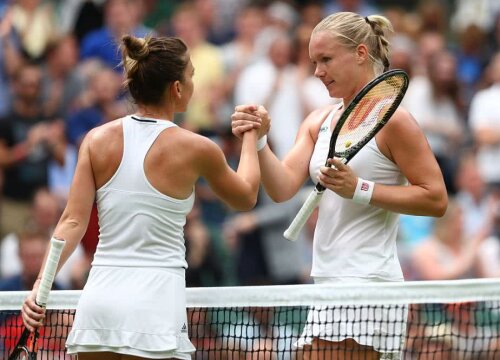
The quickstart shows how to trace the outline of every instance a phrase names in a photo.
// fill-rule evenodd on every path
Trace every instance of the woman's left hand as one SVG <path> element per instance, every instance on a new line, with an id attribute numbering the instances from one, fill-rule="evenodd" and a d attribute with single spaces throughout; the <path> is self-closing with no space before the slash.
<path id="1" fill-rule="evenodd" d="M 23 304 L 21 311 L 22 316 L 24 324 L 28 329 L 31 332 L 38 328 L 42 326 L 42 322 L 45 317 L 45 309 L 36 304 L 36 293 L 37 295 L 40 280 L 37 280 L 34 285 L 33 289 L 30 293 L 26 298 Z"/>
<path id="2" fill-rule="evenodd" d="M 358 178 L 349 166 L 341 162 L 340 158 L 335 158 L 331 159 L 328 159 L 328 166 L 324 166 L 320 168 L 320 173 L 318 177 L 320 184 L 324 186 L 324 187 L 333 191 L 343 198 L 352 199 L 356 188 Z"/>

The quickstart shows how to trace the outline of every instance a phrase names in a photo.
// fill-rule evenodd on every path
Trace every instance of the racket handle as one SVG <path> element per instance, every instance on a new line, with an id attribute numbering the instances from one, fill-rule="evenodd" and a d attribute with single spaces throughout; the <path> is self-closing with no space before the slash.
<path id="1" fill-rule="evenodd" d="M 46 306 L 50 290 L 51 290 L 52 286 L 59 262 L 60 257 L 64 246 L 65 245 L 65 241 L 52 238 L 50 244 L 50 249 L 40 283 L 37 294 L 36 299 L 36 303 L 40 306 Z"/>
<path id="2" fill-rule="evenodd" d="M 289 240 L 293 241 L 297 240 L 298 235 L 313 211 L 317 206 L 322 196 L 324 190 L 319 191 L 316 187 L 309 195 L 299 211 L 292 222 L 288 228 L 284 233 L 284 237 Z"/>

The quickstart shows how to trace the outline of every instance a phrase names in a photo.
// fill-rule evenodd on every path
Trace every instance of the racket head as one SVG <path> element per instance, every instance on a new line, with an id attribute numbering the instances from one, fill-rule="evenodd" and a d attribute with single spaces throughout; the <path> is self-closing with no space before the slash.
<path id="1" fill-rule="evenodd" d="M 29 330 L 25 328 L 16 346 L 9 356 L 7 360 L 36 360 L 37 354 L 35 350 L 36 346 L 36 343 L 38 339 L 38 331 L 36 331 L 32 335 Z M 31 351 L 29 348 L 28 343 L 31 337 Z"/>
<path id="2" fill-rule="evenodd" d="M 35 360 L 36 359 L 36 355 L 37 354 L 31 353 L 27 347 L 19 347 L 21 348 L 16 348 L 13 353 L 9 356 L 8 360 L 31 360 L 31 359 Z"/>
<path id="3" fill-rule="evenodd" d="M 355 97 L 347 107 L 339 119 L 331 135 L 328 158 L 343 158 L 345 164 L 365 145 L 369 142 L 382 127 L 389 121 L 401 102 L 406 92 L 409 82 L 408 76 L 403 70 L 395 69 L 386 72 L 369 82 Z"/>

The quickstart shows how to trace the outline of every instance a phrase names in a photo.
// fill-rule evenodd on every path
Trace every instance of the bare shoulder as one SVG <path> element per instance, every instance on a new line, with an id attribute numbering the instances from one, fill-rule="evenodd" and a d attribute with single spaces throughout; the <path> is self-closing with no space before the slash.
<path id="1" fill-rule="evenodd" d="M 122 126 L 122 119 L 117 119 L 96 127 L 89 131 L 86 137 L 92 144 L 96 145 L 100 144 L 104 144 L 115 141 L 122 138 L 123 131 Z"/>
<path id="2" fill-rule="evenodd" d="M 333 109 L 339 105 L 337 104 L 333 104 L 314 110 L 306 117 L 301 126 L 301 130 L 306 129 L 312 138 L 316 139 L 320 129 L 321 125 Z"/>
<path id="3" fill-rule="evenodd" d="M 174 129 L 175 133 L 175 147 L 182 150 L 182 154 L 178 154 L 187 161 L 192 162 L 201 166 L 205 166 L 210 164 L 211 160 L 224 158 L 222 150 L 216 142 L 210 138 L 193 132 L 189 130 L 179 127 Z M 171 143 L 171 140 L 163 143 L 167 146 Z"/>
<path id="4" fill-rule="evenodd" d="M 99 126 L 89 131 L 85 137 L 82 144 L 82 149 L 88 149 L 93 168 L 98 173 L 97 177 L 103 174 L 106 174 L 110 171 L 114 172 L 118 166 L 122 158 L 123 152 L 123 131 L 121 119 L 118 119 Z M 103 184 L 106 181 L 100 182 L 98 178 L 97 180 L 99 184 Z"/>
<path id="5" fill-rule="evenodd" d="M 426 138 L 418 123 L 410 113 L 406 109 L 399 107 L 386 125 L 377 136 L 377 143 L 379 146 L 381 151 L 390 159 L 394 161 L 397 153 L 419 154 L 427 154 L 431 151 Z"/>
<path id="6" fill-rule="evenodd" d="M 185 145 L 190 147 L 193 150 L 199 152 L 212 151 L 220 148 L 212 139 L 207 137 L 188 130 L 182 128 L 178 128 L 177 131 L 178 137 L 178 141 Z"/>
<path id="7" fill-rule="evenodd" d="M 420 127 L 414 118 L 405 108 L 399 107 L 393 115 L 387 124 L 384 128 L 384 132 L 393 135 L 397 133 L 403 135 L 403 136 L 407 134 L 410 135 L 417 133 L 422 133 Z"/>
<path id="8" fill-rule="evenodd" d="M 380 136 L 383 142 L 390 144 L 396 142 L 401 142 L 407 139 L 415 141 L 426 140 L 420 127 L 414 118 L 406 109 L 399 107 L 385 126 L 380 133 Z"/>

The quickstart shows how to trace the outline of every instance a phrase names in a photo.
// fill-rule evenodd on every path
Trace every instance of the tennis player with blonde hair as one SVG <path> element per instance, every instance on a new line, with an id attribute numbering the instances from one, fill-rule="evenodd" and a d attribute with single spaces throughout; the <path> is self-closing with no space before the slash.
<path id="1" fill-rule="evenodd" d="M 309 45 L 309 55 L 315 67 L 315 75 L 323 82 L 331 97 L 343 99 L 342 103 L 313 111 L 303 122 L 290 152 L 281 160 L 276 157 L 263 138 L 259 139 L 259 162 L 263 185 L 268 194 L 277 202 L 285 201 L 296 194 L 309 176 L 315 182 L 319 182 L 327 189 L 319 204 L 319 214 L 314 236 L 312 274 L 315 284 L 353 282 L 358 283 L 404 281 L 396 250 L 396 239 L 399 213 L 442 217 L 447 205 L 447 194 L 439 167 L 420 128 L 410 114 L 402 108 L 398 108 L 386 126 L 346 165 L 338 159 L 328 159 L 329 166 L 325 167 L 331 132 L 345 108 L 362 88 L 389 67 L 389 42 L 387 36 L 392 27 L 388 19 L 382 16 L 374 15 L 364 18 L 354 13 L 342 12 L 329 15 L 314 28 Z M 391 315 L 383 310 L 373 313 L 335 308 L 331 310 L 314 309 L 309 312 L 307 324 L 296 346 L 303 347 L 306 359 L 364 359 L 397 358 L 400 351 L 406 320 L 405 308 Z M 240 137 L 255 124 L 267 124 L 270 119 L 263 109 L 257 114 L 251 106 L 240 105 L 232 117 L 233 134 Z"/>
<path id="2" fill-rule="evenodd" d="M 187 47 L 179 38 L 143 38 L 125 36 L 122 41 L 122 52 L 128 90 L 139 107 L 136 113 L 95 128 L 85 138 L 80 149 L 78 162 L 67 206 L 54 232 L 53 236 L 66 241 L 59 266 L 63 264 L 85 233 L 94 200 L 97 200 L 100 229 L 99 243 L 94 257 L 90 274 L 78 304 L 74 324 L 66 342 L 68 354 L 78 354 L 78 360 L 103 359 L 189 359 L 195 350 L 189 339 L 185 299 L 185 274 L 186 264 L 183 227 L 194 202 L 194 186 L 199 177 L 204 177 L 217 195 L 233 209 L 248 210 L 256 204 L 260 178 L 256 148 L 257 130 L 244 135 L 239 168 L 234 172 L 228 165 L 221 149 L 211 140 L 176 126 L 172 121 L 175 112 L 185 112 L 193 92 L 193 78 L 194 70 Z M 39 284 L 37 280 L 30 295 L 25 301 L 22 311 L 24 322 L 32 330 L 39 327 L 45 311 L 34 303 Z"/>

